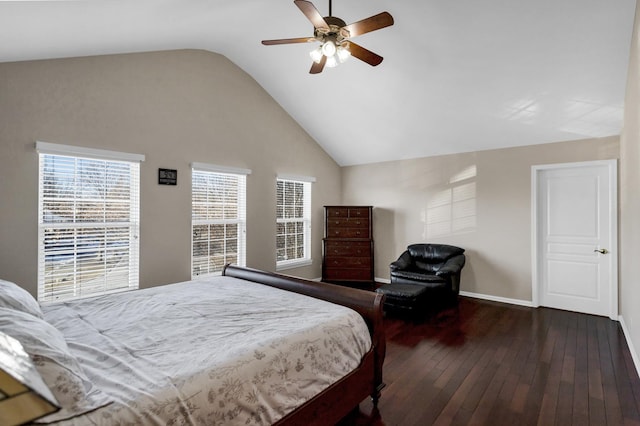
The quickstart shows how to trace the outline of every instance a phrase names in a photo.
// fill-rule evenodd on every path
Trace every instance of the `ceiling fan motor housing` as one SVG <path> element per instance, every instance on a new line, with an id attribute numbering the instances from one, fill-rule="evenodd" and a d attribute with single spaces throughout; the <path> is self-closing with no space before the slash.
<path id="1" fill-rule="evenodd" d="M 337 17 L 329 16 L 323 18 L 329 27 L 328 29 L 320 27 L 314 29 L 314 35 L 317 40 L 321 42 L 325 41 L 330 40 L 339 45 L 346 39 L 350 37 L 349 31 L 344 28 L 346 25 L 345 21 Z"/>

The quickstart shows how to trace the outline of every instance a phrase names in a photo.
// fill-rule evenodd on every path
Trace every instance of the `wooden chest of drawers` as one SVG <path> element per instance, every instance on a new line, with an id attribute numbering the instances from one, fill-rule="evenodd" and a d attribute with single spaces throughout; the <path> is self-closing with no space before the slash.
<path id="1" fill-rule="evenodd" d="M 323 241 L 323 260 L 322 277 L 323 281 L 348 284 L 349 283 L 373 285 L 374 279 L 373 244 L 372 233 L 372 206 L 325 206 L 325 237 Z"/>

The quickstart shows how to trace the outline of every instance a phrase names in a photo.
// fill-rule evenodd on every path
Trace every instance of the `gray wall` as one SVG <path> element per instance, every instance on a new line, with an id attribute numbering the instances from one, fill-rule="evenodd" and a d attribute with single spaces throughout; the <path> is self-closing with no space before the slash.
<path id="1" fill-rule="evenodd" d="M 193 161 L 253 169 L 247 181 L 248 228 L 247 232 L 248 266 L 269 270 L 275 270 L 275 178 L 278 173 L 313 176 L 318 180 L 313 185 L 313 265 L 286 272 L 310 278 L 321 276 L 322 205 L 340 202 L 340 168 L 279 105 L 248 75 L 220 54 L 189 50 L 0 64 L 0 229 L 0 277 L 16 282 L 35 294 L 37 275 L 37 244 L 38 156 L 34 148 L 35 141 L 41 141 L 144 154 L 147 160 L 141 165 L 141 230 L 140 287 L 147 287 L 190 279 L 191 205 L 189 164 Z M 177 187 L 158 186 L 157 171 L 160 167 L 178 169 Z"/>
<path id="2" fill-rule="evenodd" d="M 342 168 L 343 190 L 343 203 L 374 205 L 375 274 L 378 278 L 389 279 L 388 265 L 411 243 L 436 242 L 456 245 L 467 249 L 467 262 L 461 278 L 461 291 L 531 302 L 531 166 L 535 165 L 619 158 L 619 141 L 617 137 L 538 145 L 347 167 Z"/>

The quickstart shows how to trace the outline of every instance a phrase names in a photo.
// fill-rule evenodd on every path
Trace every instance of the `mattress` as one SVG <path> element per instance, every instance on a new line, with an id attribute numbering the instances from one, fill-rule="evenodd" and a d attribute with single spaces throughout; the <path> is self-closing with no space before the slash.
<path id="1" fill-rule="evenodd" d="M 62 332 L 71 353 L 75 356 L 94 388 L 102 393 L 104 403 L 82 415 L 59 422 L 66 425 L 185 424 L 272 424 L 356 368 L 371 345 L 368 329 L 360 315 L 348 308 L 294 293 L 231 277 L 219 276 L 147 289 L 90 298 L 43 306 L 44 319 Z"/>

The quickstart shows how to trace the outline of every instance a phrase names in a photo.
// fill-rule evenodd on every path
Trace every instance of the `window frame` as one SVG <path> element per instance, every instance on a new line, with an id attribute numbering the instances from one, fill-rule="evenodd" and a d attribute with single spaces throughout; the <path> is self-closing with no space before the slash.
<path id="1" fill-rule="evenodd" d="M 132 290 L 139 288 L 140 184 L 140 163 L 146 159 L 144 155 L 50 143 L 38 141 L 35 146 L 38 154 L 38 251 L 37 296 L 39 302 L 44 303 L 74 299 Z M 95 188 L 90 197 L 85 186 L 77 186 L 78 182 L 83 183 L 81 173 L 91 162 L 94 166 L 104 163 L 104 176 L 100 170 L 97 176 L 105 182 L 109 180 L 109 164 L 121 173 L 115 174 L 124 178 L 127 197 L 109 197 L 106 192 L 96 198 Z M 65 179 L 73 182 L 70 194 L 61 198 L 60 193 L 45 194 L 45 186 L 48 179 Z M 66 212 L 72 216 L 67 220 L 60 220 L 63 216 L 55 215 L 45 208 L 47 204 L 56 202 L 72 207 Z M 83 204 L 85 209 L 101 206 L 104 210 L 102 219 L 96 220 L 82 220 Z M 60 276 L 60 270 L 62 266 L 72 269 L 68 272 L 72 277 L 71 284 L 65 277 L 56 292 L 52 280 Z M 72 179 L 63 169 L 47 172 L 44 167 L 51 162 L 59 161 L 74 173 Z M 72 241 L 69 248 L 55 239 L 51 240 L 45 236 L 55 234 L 55 230 L 67 231 L 67 235 L 61 234 L 63 239 Z M 122 253 L 120 259 L 127 259 L 122 269 L 120 264 L 116 268 L 109 266 L 109 260 L 118 259 L 118 253 Z M 87 279 L 83 282 L 79 282 L 84 267 L 86 274 L 98 273 L 99 280 Z M 97 249 L 89 253 L 83 245 L 81 239 L 84 235 L 91 242 L 86 244 L 97 245 Z M 109 285 L 109 274 L 122 273 L 121 281 L 112 281 L 116 285 Z M 112 214 L 124 214 L 127 220 L 108 220 L 108 211 Z M 59 257 L 63 254 L 66 259 L 47 260 L 47 256 Z M 47 243 L 53 241 L 48 249 Z M 110 241 L 114 247 L 109 247 Z"/>
<path id="2" fill-rule="evenodd" d="M 317 180 L 313 177 L 279 174 L 276 179 L 276 270 L 279 271 L 311 265 L 313 261 L 311 253 L 312 233 L 312 184 Z M 278 225 L 282 223 L 291 223 L 302 222 L 303 234 L 303 256 L 290 259 L 278 260 L 278 239 L 280 234 L 278 232 Z M 279 182 L 292 182 L 296 184 L 302 184 L 303 188 L 303 213 L 302 217 L 297 216 L 288 218 L 280 217 L 278 199 L 278 186 Z M 283 204 L 283 213 L 286 204 Z M 285 242 L 287 238 L 285 232 Z"/>
<path id="3" fill-rule="evenodd" d="M 246 266 L 246 255 L 247 251 L 246 238 L 247 217 L 246 210 L 247 176 L 251 174 L 250 169 L 221 166 L 194 162 L 191 166 L 191 273 L 192 280 L 203 277 L 221 275 L 222 269 L 212 271 L 210 260 L 207 264 L 207 272 L 195 273 L 196 266 L 195 245 L 195 226 L 224 225 L 226 230 L 226 225 L 237 225 L 236 262 L 239 266 Z M 231 176 L 238 179 L 236 212 L 237 218 L 228 218 L 196 219 L 196 197 L 195 178 L 199 174 L 208 179 L 216 175 L 220 178 Z M 223 236 L 223 264 L 227 262 L 227 238 Z M 207 240 L 207 258 L 211 257 L 211 249 L 212 241 L 210 235 Z M 213 203 L 205 205 L 205 208 L 213 207 Z"/>

